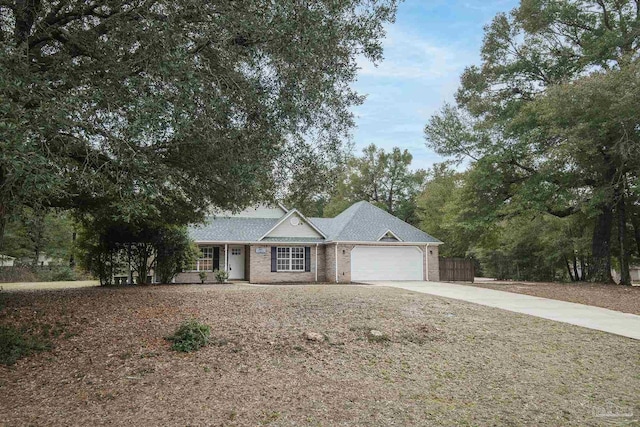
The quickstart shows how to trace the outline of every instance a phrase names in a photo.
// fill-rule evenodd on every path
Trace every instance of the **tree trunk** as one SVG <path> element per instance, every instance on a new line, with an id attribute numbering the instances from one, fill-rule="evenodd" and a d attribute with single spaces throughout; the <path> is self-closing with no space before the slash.
<path id="1" fill-rule="evenodd" d="M 632 214 L 631 216 L 631 220 L 634 232 L 634 237 L 636 245 L 636 249 L 639 257 L 640 257 L 640 224 L 638 220 L 637 216 Z M 1 235 L 0 238 L 1 240 Z M 1 241 L 0 244 L 1 246 Z"/>
<path id="2" fill-rule="evenodd" d="M 577 267 L 577 258 L 574 252 L 573 259 L 573 263 L 574 279 L 575 277 L 574 281 L 578 281 L 579 279 L 579 275 Z"/>
<path id="3" fill-rule="evenodd" d="M 620 278 L 620 284 L 630 286 L 631 284 L 631 280 L 629 268 L 629 251 L 626 242 L 626 214 L 625 207 L 626 199 L 623 192 L 618 195 L 616 205 L 617 203 L 617 217 L 618 221 L 617 223 L 619 247 Z"/>
<path id="4" fill-rule="evenodd" d="M 131 243 L 128 243 L 128 278 L 127 280 L 129 285 L 133 285 L 133 277 L 132 262 L 132 258 Z"/>
<path id="5" fill-rule="evenodd" d="M 590 281 L 594 282 L 613 283 L 611 272 L 611 248 L 610 244 L 611 234 L 611 230 L 613 219 L 613 212 L 611 206 L 607 204 L 600 207 L 600 212 L 596 220 L 595 226 L 592 239 L 592 259 L 590 267 Z"/>
<path id="6" fill-rule="evenodd" d="M 568 273 L 571 281 L 574 282 L 577 280 L 574 278 L 578 276 L 574 276 L 571 269 L 569 261 L 567 257 L 565 257 L 565 261 Z"/>
<path id="7" fill-rule="evenodd" d="M 69 267 L 71 268 L 75 268 L 76 264 L 74 254 L 76 238 L 77 238 L 77 233 L 74 228 L 74 230 L 72 234 L 72 243 L 71 252 L 69 260 Z"/>
<path id="8" fill-rule="evenodd" d="M 4 243 L 4 237 L 6 226 L 7 221 L 7 217 L 4 213 L 3 207 L 0 204 L 0 253 L 1 255 L 3 249 Z"/>

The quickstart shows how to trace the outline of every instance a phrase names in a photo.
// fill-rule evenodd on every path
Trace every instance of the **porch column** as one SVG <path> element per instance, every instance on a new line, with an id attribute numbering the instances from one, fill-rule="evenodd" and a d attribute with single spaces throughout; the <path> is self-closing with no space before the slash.
<path id="1" fill-rule="evenodd" d="M 426 271 L 426 276 L 425 274 L 426 280 L 427 281 L 429 281 L 429 246 L 427 243 L 425 246 L 426 267 L 425 265 Z"/>
<path id="2" fill-rule="evenodd" d="M 318 280 L 318 244 L 316 244 L 315 259 L 315 282 L 319 281 Z"/>
<path id="3" fill-rule="evenodd" d="M 228 244 L 225 244 L 224 249 L 224 269 L 227 273 L 228 271 L 228 253 L 227 255 L 228 249 Z"/>

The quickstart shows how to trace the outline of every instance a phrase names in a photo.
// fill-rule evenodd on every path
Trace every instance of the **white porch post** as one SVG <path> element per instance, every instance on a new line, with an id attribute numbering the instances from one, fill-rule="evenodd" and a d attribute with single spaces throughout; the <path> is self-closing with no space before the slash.
<path id="1" fill-rule="evenodd" d="M 315 259 L 315 282 L 318 282 L 318 244 L 316 244 Z"/>
<path id="2" fill-rule="evenodd" d="M 426 266 L 426 281 L 429 281 L 429 248 L 428 250 L 429 245 L 427 243 L 425 247 Z"/>
<path id="3" fill-rule="evenodd" d="M 225 244 L 225 253 L 224 255 L 225 259 L 224 264 L 224 268 L 225 272 L 228 272 L 228 244 Z"/>

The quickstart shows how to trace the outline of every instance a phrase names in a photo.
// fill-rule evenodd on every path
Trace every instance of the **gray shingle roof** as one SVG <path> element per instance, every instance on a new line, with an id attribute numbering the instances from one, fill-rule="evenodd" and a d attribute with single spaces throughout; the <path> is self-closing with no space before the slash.
<path id="1" fill-rule="evenodd" d="M 310 220 L 328 236 L 328 240 L 338 241 L 375 242 L 385 233 L 389 230 L 404 242 L 421 243 L 442 243 L 441 241 L 416 228 L 383 210 L 365 201 L 356 203 L 334 218 L 310 218 Z"/>
<path id="2" fill-rule="evenodd" d="M 320 237 L 316 238 L 310 237 L 266 237 L 260 241 L 265 242 L 284 242 L 317 243 L 321 243 L 326 240 Z"/>
<path id="3" fill-rule="evenodd" d="M 328 241 L 371 242 L 377 242 L 380 237 L 389 230 L 404 242 L 419 243 L 440 243 L 442 242 L 381 209 L 367 202 L 363 201 L 356 203 L 334 218 L 307 218 L 326 235 Z M 204 225 L 189 227 L 189 234 L 196 242 L 256 242 L 266 233 L 278 223 L 280 219 L 272 218 L 215 217 L 208 217 Z M 324 239 L 310 238 L 267 237 L 262 241 L 269 242 L 322 242 Z"/>
<path id="4" fill-rule="evenodd" d="M 196 241 L 223 242 L 227 241 L 238 242 L 256 242 L 280 220 L 276 218 L 219 217 L 208 217 L 203 225 L 189 227 L 189 234 L 192 239 Z"/>

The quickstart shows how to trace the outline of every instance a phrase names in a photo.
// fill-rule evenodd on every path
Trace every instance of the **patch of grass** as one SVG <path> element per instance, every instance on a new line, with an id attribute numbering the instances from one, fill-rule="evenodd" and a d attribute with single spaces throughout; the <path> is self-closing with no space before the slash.
<path id="1" fill-rule="evenodd" d="M 12 326 L 0 326 L 0 363 L 7 365 L 13 365 L 19 359 L 39 351 L 50 350 L 50 343 L 44 337 L 30 334 L 24 330 L 20 330 Z"/>
<path id="2" fill-rule="evenodd" d="M 263 425 L 267 425 L 272 423 L 276 421 L 281 417 L 281 413 L 277 411 L 273 411 L 269 412 L 264 412 L 260 422 Z"/>
<path id="3" fill-rule="evenodd" d="M 173 335 L 166 339 L 173 342 L 172 349 L 181 352 L 190 352 L 195 351 L 208 344 L 210 336 L 210 327 L 195 320 L 190 320 L 182 323 Z"/>
<path id="4" fill-rule="evenodd" d="M 385 343 L 390 341 L 390 339 L 388 335 L 383 333 L 381 334 L 375 333 L 374 334 L 372 330 L 367 333 L 367 338 L 369 342 L 374 343 Z"/>
<path id="5" fill-rule="evenodd" d="M 52 337 L 57 338 L 63 334 L 65 330 L 65 326 L 57 321 L 54 325 L 46 324 L 41 325 L 41 333 L 44 338 Z"/>

